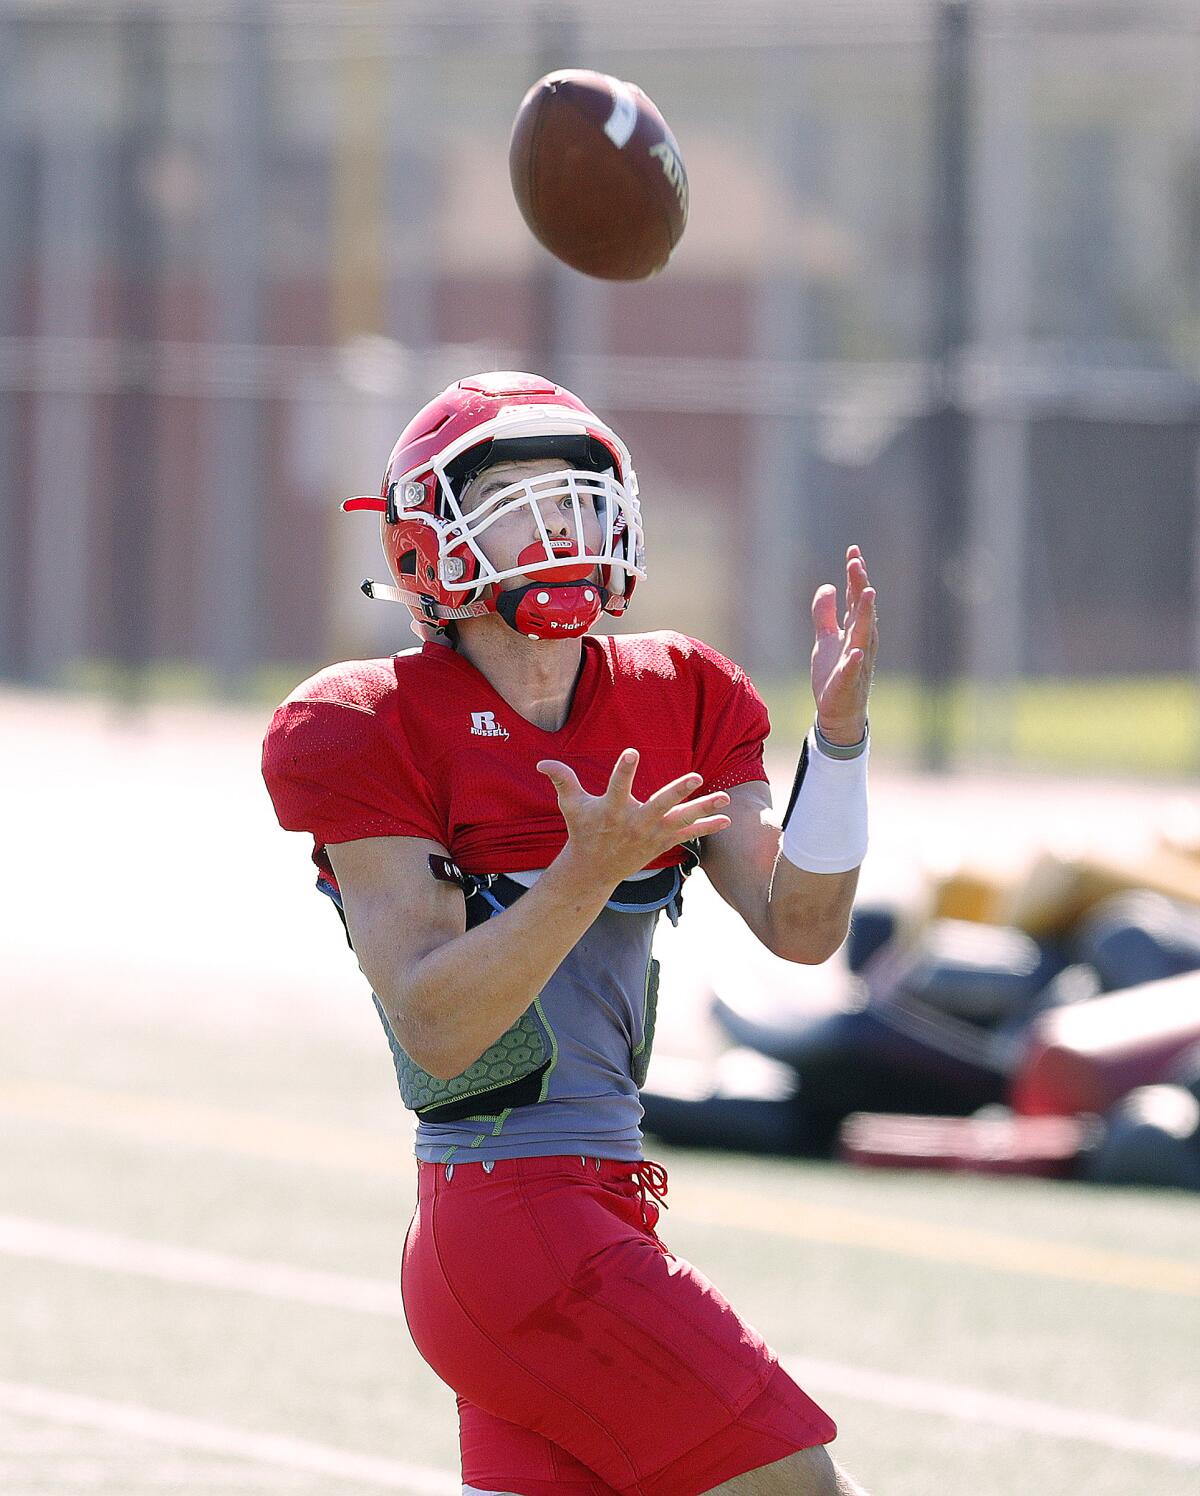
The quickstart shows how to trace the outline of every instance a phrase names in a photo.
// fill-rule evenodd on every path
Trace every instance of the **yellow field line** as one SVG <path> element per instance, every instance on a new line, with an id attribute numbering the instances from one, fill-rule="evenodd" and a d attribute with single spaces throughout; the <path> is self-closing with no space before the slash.
<path id="1" fill-rule="evenodd" d="M 375 1175 L 413 1173 L 411 1129 L 400 1125 L 394 1137 L 361 1129 L 277 1117 L 172 1098 L 47 1082 L 0 1085 L 0 1116 L 136 1136 L 141 1139 L 215 1148 L 232 1153 Z"/>
<path id="2" fill-rule="evenodd" d="M 685 1180 L 671 1185 L 672 1218 L 700 1224 L 1002 1271 L 1184 1296 L 1200 1296 L 1200 1264 L 923 1221 L 751 1192 L 694 1185 Z M 391 1177 L 412 1175 L 411 1136 L 407 1126 L 390 1138 L 362 1129 L 288 1119 L 170 1098 L 44 1082 L 0 1085 L 0 1115 L 16 1120 L 46 1122 L 289 1162 Z"/>
<path id="3" fill-rule="evenodd" d="M 1200 1266 L 1180 1261 L 920 1221 L 840 1207 L 691 1186 L 671 1187 L 689 1221 L 747 1231 L 882 1251 L 900 1255 L 1074 1281 L 1189 1296 L 1200 1296 Z"/>

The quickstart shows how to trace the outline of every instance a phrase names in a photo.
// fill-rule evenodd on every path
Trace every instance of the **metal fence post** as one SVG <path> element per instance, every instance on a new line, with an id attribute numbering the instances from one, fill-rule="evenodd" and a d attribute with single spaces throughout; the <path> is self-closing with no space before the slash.
<path id="1" fill-rule="evenodd" d="M 22 283 L 29 274 L 28 216 L 22 198 L 26 141 L 18 121 L 17 99 L 25 68 L 26 21 L 11 13 L 0 13 L 0 339 L 9 341 L 12 352 L 0 369 L 0 679 L 19 676 L 24 663 L 25 643 L 21 621 L 23 597 L 22 580 L 25 527 L 22 522 L 23 502 L 19 422 L 22 396 L 16 350 L 22 327 Z"/>
<path id="2" fill-rule="evenodd" d="M 1028 400 L 1020 389 L 1020 365 L 1030 332 L 1031 266 L 1029 100 L 1030 37 L 1002 33 L 986 37 L 978 48 L 978 137 L 974 163 L 975 198 L 970 253 L 972 295 L 978 320 L 975 363 L 982 378 L 970 414 L 970 467 L 965 635 L 968 675 L 981 708 L 975 745 L 992 758 L 1012 752 L 1015 691 L 1023 666 L 1030 472 Z"/>
<path id="3" fill-rule="evenodd" d="M 114 487 L 109 540 L 108 631 L 112 654 L 121 667 L 121 693 L 134 700 L 145 691 L 145 670 L 152 656 L 153 548 L 157 487 L 155 422 L 158 399 L 150 369 L 150 356 L 158 333 L 157 320 L 163 252 L 162 227 L 151 184 L 155 160 L 163 145 L 166 122 L 165 20 L 161 15 L 144 13 L 123 17 L 117 28 L 124 105 L 114 185 L 114 246 L 117 268 L 117 327 L 131 365 L 125 372 L 116 398 Z"/>
<path id="4" fill-rule="evenodd" d="M 219 32 L 224 45 L 217 74 L 224 92 L 214 113 L 221 131 L 216 148 L 213 175 L 218 195 L 212 205 L 213 247 L 210 336 L 215 343 L 251 349 L 264 335 L 262 314 L 269 162 L 268 89 L 268 31 L 261 0 L 241 0 Z M 265 445 L 265 402 L 253 359 L 238 381 L 223 383 L 212 398 L 208 461 L 206 557 L 204 576 L 205 655 L 227 690 L 237 690 L 261 657 L 263 587 L 262 514 L 271 481 Z"/>
<path id="5" fill-rule="evenodd" d="M 925 422 L 925 470 L 928 483 L 918 575 L 919 596 L 918 659 L 922 689 L 921 764 L 927 771 L 945 770 L 950 754 L 949 689 L 960 673 L 962 622 L 961 584 L 963 575 L 962 532 L 966 478 L 965 416 L 961 403 L 962 354 L 969 337 L 970 310 L 966 276 L 970 102 L 969 72 L 972 16 L 966 0 L 940 0 L 934 49 L 932 160 L 933 180 L 930 205 L 929 318 L 930 413 Z"/>
<path id="6" fill-rule="evenodd" d="M 747 422 L 752 434 L 750 513 L 748 517 L 749 552 L 741 559 L 742 575 L 754 605 L 745 610 L 745 651 L 750 670 L 778 683 L 807 677 L 811 638 L 803 583 L 812 570 L 811 465 L 813 410 L 766 407 Z M 763 124 L 768 150 L 781 167 L 780 177 L 800 202 L 813 196 L 813 176 L 823 158 L 804 88 L 806 52 L 799 46 L 770 49 L 762 56 Z M 792 245 L 767 245 L 765 262 L 753 290 L 752 356 L 769 366 L 814 360 L 811 292 Z"/>
<path id="7" fill-rule="evenodd" d="M 34 680 L 57 682 L 68 663 L 88 656 L 94 648 L 90 613 L 97 546 L 96 529 L 97 472 L 91 459 L 94 424 L 93 376 L 86 355 L 100 352 L 95 345 L 100 254 L 103 92 L 109 56 L 102 31 L 73 17 L 51 24 L 50 45 L 43 49 L 34 74 L 39 141 L 34 238 L 37 288 L 32 330 L 38 343 L 31 369 L 35 394 L 32 406 L 28 585 L 29 673 Z"/>

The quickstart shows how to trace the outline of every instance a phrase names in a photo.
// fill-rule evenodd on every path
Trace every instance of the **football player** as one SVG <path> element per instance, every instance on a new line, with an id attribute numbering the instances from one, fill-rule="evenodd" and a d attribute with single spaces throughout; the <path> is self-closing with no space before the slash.
<path id="1" fill-rule="evenodd" d="M 392 657 L 335 665 L 302 684 L 274 715 L 264 746 L 264 774 L 282 826 L 312 833 L 319 888 L 335 902 L 384 1024 L 404 1101 L 417 1117 L 418 1201 L 406 1239 L 401 1280 L 408 1325 L 421 1355 L 458 1395 L 464 1492 L 686 1496 L 711 1490 L 828 1496 L 858 1490 L 826 1455 L 836 1426 L 783 1370 L 772 1350 L 698 1271 L 672 1253 L 656 1232 L 667 1172 L 643 1156 L 639 1097 L 653 1043 L 658 971 L 650 946 L 659 913 L 678 919 L 685 878 L 697 864 L 768 949 L 791 962 L 821 963 L 842 944 L 866 841 L 867 696 L 877 644 L 873 591 L 858 547 L 847 552 L 844 616 L 833 585 L 816 592 L 811 670 L 816 710 L 781 831 L 762 765 L 768 713 L 745 672 L 705 644 L 673 632 L 592 636 L 601 613 L 623 616 L 645 571 L 637 481 L 626 445 L 575 396 L 536 376 L 493 372 L 457 382 L 415 416 L 393 449 L 379 496 L 347 500 L 346 509 L 378 511 L 391 583 L 363 583 L 369 595 L 405 603 L 422 644 Z"/>

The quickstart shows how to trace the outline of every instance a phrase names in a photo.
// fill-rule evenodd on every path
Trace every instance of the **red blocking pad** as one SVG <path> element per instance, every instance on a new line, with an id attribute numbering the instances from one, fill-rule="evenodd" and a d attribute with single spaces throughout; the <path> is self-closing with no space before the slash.
<path id="1" fill-rule="evenodd" d="M 1103 1113 L 1134 1089 L 1165 1078 L 1174 1062 L 1200 1038 L 1200 971 L 1152 982 L 1042 1014 L 1032 1027 L 1029 1046 L 1013 1080 L 1012 1104 L 1016 1112 L 1029 1116 L 1067 1116 L 1086 1112 Z"/>
<path id="2" fill-rule="evenodd" d="M 1073 1175 L 1077 1158 L 1091 1140 L 1091 1127 L 1075 1117 L 1018 1117 L 1009 1115 L 960 1118 L 936 1116 L 906 1116 L 878 1113 L 854 1113 L 843 1122 L 837 1152 L 844 1161 L 871 1167 L 999 1174 L 1017 1174 L 1057 1178 Z"/>

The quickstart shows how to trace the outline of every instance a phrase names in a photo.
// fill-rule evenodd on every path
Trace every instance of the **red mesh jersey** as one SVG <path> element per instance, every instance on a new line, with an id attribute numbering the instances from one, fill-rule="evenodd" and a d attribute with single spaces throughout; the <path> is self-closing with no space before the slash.
<path id="1" fill-rule="evenodd" d="M 769 723 L 765 705 L 743 670 L 701 642 L 673 632 L 582 639 L 582 666 L 568 720 L 559 732 L 546 732 L 521 717 L 465 658 L 438 642 L 391 658 L 334 665 L 303 683 L 276 711 L 264 743 L 263 771 L 281 826 L 313 834 L 317 864 L 328 872 L 324 844 L 385 835 L 415 836 L 435 842 L 469 873 L 514 872 L 546 867 L 561 850 L 567 837 L 552 784 L 534 766 L 550 757 L 570 765 L 589 794 L 602 793 L 620 751 L 635 746 L 642 753 L 633 790 L 641 800 L 684 772 L 704 774 L 700 795 L 766 777 L 762 754 Z M 668 866 L 683 860 L 678 848 L 648 866 Z"/>

